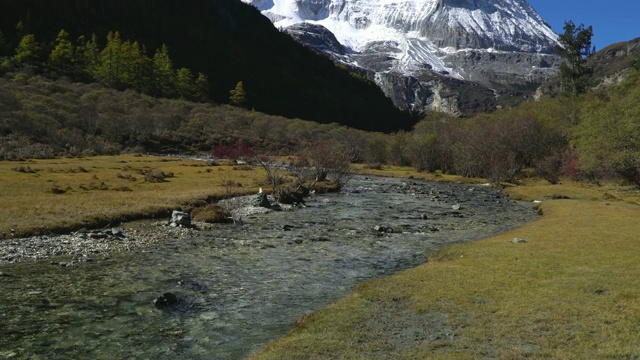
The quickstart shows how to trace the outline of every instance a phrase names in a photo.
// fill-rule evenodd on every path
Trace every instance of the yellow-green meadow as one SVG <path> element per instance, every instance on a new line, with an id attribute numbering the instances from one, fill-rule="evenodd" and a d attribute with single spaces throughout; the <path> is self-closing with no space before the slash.
<path id="1" fill-rule="evenodd" d="M 190 208 L 207 200 L 248 193 L 256 193 L 265 180 L 265 174 L 262 169 L 248 166 L 225 165 L 215 166 L 206 161 L 150 156 L 120 155 L 77 158 L 0 162 L 0 197 L 2 201 L 0 208 L 0 238 L 62 232 L 83 227 L 103 226 L 110 223 L 114 225 L 123 220 L 158 216 L 177 208 Z"/>

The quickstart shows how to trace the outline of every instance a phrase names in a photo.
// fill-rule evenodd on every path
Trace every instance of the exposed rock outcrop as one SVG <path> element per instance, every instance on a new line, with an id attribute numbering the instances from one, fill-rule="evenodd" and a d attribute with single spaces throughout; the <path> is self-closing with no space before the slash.
<path id="1" fill-rule="evenodd" d="M 333 60 L 360 74 L 365 74 L 375 81 L 398 108 L 415 112 L 434 110 L 460 115 L 471 115 L 480 111 L 490 111 L 505 102 L 513 103 L 514 98 L 533 97 L 538 86 L 557 76 L 560 58 L 553 52 L 558 43 L 556 35 L 526 0 L 504 0 L 498 3 L 487 0 L 400 0 L 391 5 L 379 0 L 299 0 L 288 2 L 281 0 L 243 0 L 253 4 L 278 27 L 284 28 L 290 35 L 303 44 L 325 54 Z"/>

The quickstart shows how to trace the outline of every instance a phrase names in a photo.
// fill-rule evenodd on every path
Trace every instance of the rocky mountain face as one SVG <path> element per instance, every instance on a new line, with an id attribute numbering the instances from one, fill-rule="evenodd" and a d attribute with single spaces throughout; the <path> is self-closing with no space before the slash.
<path id="1" fill-rule="evenodd" d="M 531 96 L 538 85 L 556 76 L 560 58 L 552 53 L 557 43 L 557 36 L 529 4 L 526 0 L 242 0 L 255 6 L 279 28 L 283 28 L 293 37 L 302 43 L 327 55 L 335 61 L 346 65 L 354 71 L 367 73 L 400 108 L 418 112 L 426 110 L 440 110 L 462 115 L 491 109 L 515 97 Z"/>
<path id="2" fill-rule="evenodd" d="M 589 58 L 589 65 L 593 67 L 594 71 L 591 81 L 595 86 L 600 88 L 609 86 L 609 85 L 618 83 L 624 80 L 633 65 L 637 66 L 640 65 L 640 37 L 629 41 L 617 43 L 606 47 Z"/>

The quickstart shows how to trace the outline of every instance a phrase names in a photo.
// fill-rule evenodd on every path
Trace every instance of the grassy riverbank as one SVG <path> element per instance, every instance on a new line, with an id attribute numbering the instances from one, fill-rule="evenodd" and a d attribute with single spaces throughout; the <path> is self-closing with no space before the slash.
<path id="1" fill-rule="evenodd" d="M 63 232 L 84 227 L 92 228 L 131 219 L 164 216 L 173 209 L 192 207 L 208 199 L 254 193 L 265 183 L 266 175 L 261 168 L 229 165 L 217 166 L 204 161 L 148 156 L 121 155 L 80 158 L 65 158 L 46 160 L 32 160 L 20 162 L 0 162 L 0 197 L 2 201 L 0 208 L 0 238 L 24 236 L 34 234 Z"/>
<path id="2" fill-rule="evenodd" d="M 539 220 L 507 233 L 480 241 L 447 247 L 434 255 L 426 264 L 383 279 L 366 282 L 357 287 L 352 295 L 299 320 L 290 335 L 270 344 L 253 358 L 258 359 L 417 359 L 612 358 L 635 358 L 640 356 L 640 263 L 637 256 L 640 251 L 640 194 L 637 189 L 611 185 L 599 187 L 569 182 L 553 186 L 534 180 L 527 180 L 524 186 L 510 187 L 506 192 L 513 198 L 531 200 L 549 196 L 539 207 L 544 216 Z M 525 243 L 513 243 L 512 238 L 523 238 Z"/>

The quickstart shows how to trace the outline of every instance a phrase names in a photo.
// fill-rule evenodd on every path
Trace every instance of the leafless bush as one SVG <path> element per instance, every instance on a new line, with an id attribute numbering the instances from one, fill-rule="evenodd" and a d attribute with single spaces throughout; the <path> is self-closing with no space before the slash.
<path id="1" fill-rule="evenodd" d="M 281 171 L 277 166 L 274 160 L 267 156 L 255 156 L 254 161 L 262 167 L 266 171 L 267 177 L 267 182 L 271 185 L 272 194 L 276 195 L 278 186 L 284 183 L 284 176 Z"/>
<path id="2" fill-rule="evenodd" d="M 432 134 L 423 134 L 425 135 L 416 136 L 407 147 L 407 151 L 411 160 L 411 164 L 419 171 L 427 171 L 432 172 L 438 170 L 437 161 L 438 159 L 435 153 L 435 142 L 436 136 Z"/>
<path id="3" fill-rule="evenodd" d="M 299 185 L 308 189 L 312 189 L 316 182 L 316 171 L 307 157 L 297 157 L 290 162 L 288 169 L 293 175 Z"/>
<path id="4" fill-rule="evenodd" d="M 538 175 L 552 184 L 556 184 L 559 182 L 562 171 L 562 154 L 552 154 L 535 162 L 535 168 Z"/>
<path id="5" fill-rule="evenodd" d="M 390 163 L 395 165 L 404 166 L 411 166 L 411 158 L 409 157 L 408 148 L 411 138 L 407 133 L 403 132 L 399 132 L 393 135 L 389 141 L 387 151 L 388 151 L 387 158 Z"/>
<path id="6" fill-rule="evenodd" d="M 225 195 L 224 197 L 226 198 L 230 198 L 236 195 L 236 191 L 235 190 L 240 187 L 242 187 L 242 183 L 238 182 L 235 181 L 230 175 L 226 174 L 225 173 L 222 177 L 222 178 L 221 186 L 223 186 Z"/>
<path id="7" fill-rule="evenodd" d="M 316 181 L 332 181 L 340 187 L 347 183 L 353 177 L 354 173 L 351 163 L 351 158 L 349 153 L 344 147 L 339 144 L 325 141 L 320 141 L 313 144 L 307 148 L 306 153 L 314 170 Z"/>
<path id="8" fill-rule="evenodd" d="M 456 169 L 458 173 L 467 176 L 485 177 L 493 182 L 510 181 L 527 165 L 531 165 L 538 154 L 541 145 L 540 136 L 540 126 L 535 119 L 526 117 L 522 118 L 486 118 L 481 117 L 467 122 L 460 134 L 460 139 L 455 148 Z"/>

